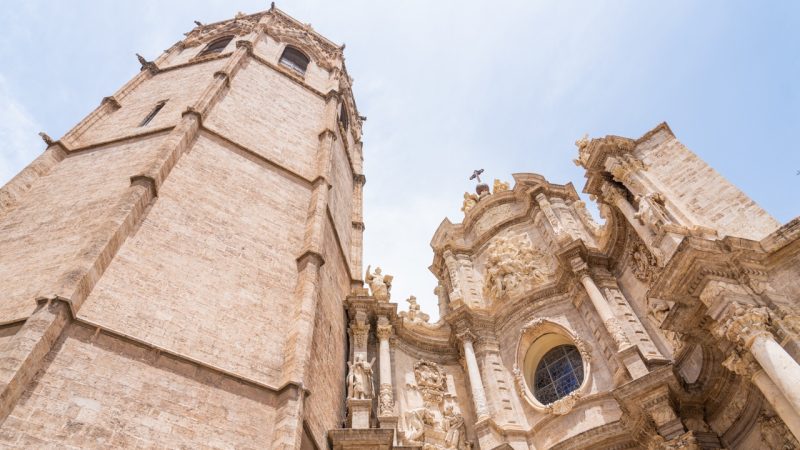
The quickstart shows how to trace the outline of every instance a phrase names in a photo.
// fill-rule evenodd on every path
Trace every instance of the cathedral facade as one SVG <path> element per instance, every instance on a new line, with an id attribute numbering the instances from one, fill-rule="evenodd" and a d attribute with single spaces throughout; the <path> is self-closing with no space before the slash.
<path id="1" fill-rule="evenodd" d="M 577 164 L 586 170 L 584 192 L 597 202 L 604 223 L 596 223 L 572 184 L 552 184 L 538 174 L 520 173 L 507 182 L 479 183 L 475 193 L 465 193 L 461 223 L 441 222 L 431 242 L 440 320 L 433 324 L 412 296 L 403 312 L 391 294 L 393 276 L 362 263 L 362 126 L 341 47 L 273 6 L 270 10 L 197 27 L 153 61 L 140 55 L 141 71 L 58 141 L 43 134 L 48 149 L 0 191 L 0 447 L 21 448 L 561 449 L 800 449 L 800 218 L 783 226 L 682 144 L 664 123 L 637 139 L 612 136 L 577 141 Z"/>

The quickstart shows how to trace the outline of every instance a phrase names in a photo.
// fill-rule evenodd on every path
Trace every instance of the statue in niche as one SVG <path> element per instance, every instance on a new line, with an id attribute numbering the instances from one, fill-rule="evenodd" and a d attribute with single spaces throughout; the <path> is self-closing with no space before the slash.
<path id="1" fill-rule="evenodd" d="M 464 422 L 463 416 L 459 413 L 454 411 L 453 405 L 448 405 L 442 415 L 442 429 L 445 433 L 445 448 L 458 448 Z"/>
<path id="2" fill-rule="evenodd" d="M 541 252 L 534 248 L 529 238 L 525 233 L 514 237 L 501 237 L 492 242 L 487 249 L 488 256 L 486 262 L 484 290 L 484 294 L 498 300 L 506 294 L 519 288 L 534 286 L 546 282 L 549 276 L 546 270 L 545 256 Z"/>
<path id="3" fill-rule="evenodd" d="M 361 354 L 356 354 L 355 358 L 355 362 L 349 363 L 349 372 L 347 377 L 348 389 L 348 397 L 352 399 L 367 399 L 372 398 L 373 372 L 372 367 L 375 361 L 374 357 L 371 362 L 367 362 Z"/>
<path id="4" fill-rule="evenodd" d="M 503 182 L 498 179 L 494 179 L 493 188 L 493 192 L 491 193 L 496 194 L 502 192 L 507 191 L 511 188 L 508 182 Z"/>
<path id="5" fill-rule="evenodd" d="M 389 301 L 390 297 L 391 285 L 393 278 L 391 275 L 383 275 L 381 267 L 376 267 L 375 271 L 371 274 L 370 270 L 371 266 L 368 266 L 366 271 L 365 280 L 369 286 L 373 297 L 378 301 Z"/>
<path id="6" fill-rule="evenodd" d="M 416 301 L 416 297 L 412 295 L 405 301 L 409 303 L 409 308 L 407 312 L 401 312 L 397 315 L 412 323 L 427 323 L 429 320 L 429 315 L 422 312 L 421 313 L 420 306 Z"/>
<path id="7" fill-rule="evenodd" d="M 638 196 L 634 199 L 638 204 L 638 210 L 634 216 L 641 224 L 649 227 L 656 233 L 660 232 L 662 226 L 671 222 L 670 218 L 665 206 L 665 198 L 659 191 L 642 196 Z"/>
<path id="8" fill-rule="evenodd" d="M 463 204 L 461 210 L 465 214 L 475 206 L 477 205 L 479 198 L 476 194 L 472 194 L 468 192 L 464 192 L 464 197 Z"/>

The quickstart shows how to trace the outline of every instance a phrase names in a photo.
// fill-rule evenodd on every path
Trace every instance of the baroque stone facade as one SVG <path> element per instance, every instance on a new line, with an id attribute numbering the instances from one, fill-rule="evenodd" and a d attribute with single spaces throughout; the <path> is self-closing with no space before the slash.
<path id="1" fill-rule="evenodd" d="M 799 448 L 798 296 L 800 292 L 800 222 L 796 219 L 783 227 L 684 146 L 663 123 L 637 140 L 613 136 L 579 139 L 577 164 L 586 170 L 585 192 L 598 202 L 604 224 L 596 224 L 571 184 L 557 186 L 534 174 L 515 174 L 513 186 L 480 187 L 480 194 L 465 193 L 462 223 L 442 222 L 431 241 L 435 256 L 430 268 L 437 277 L 441 321 L 434 324 L 410 319 L 394 303 L 378 301 L 362 289 L 345 300 L 348 315 L 392 325 L 393 336 L 366 350 L 381 361 L 381 390 L 392 393 L 394 415 L 371 416 L 369 429 L 339 429 L 331 435 L 334 445 L 343 434 L 394 431 L 392 445 L 404 448 L 624 449 L 788 449 Z M 459 435 L 448 434 L 457 425 Z"/>
<path id="2" fill-rule="evenodd" d="M 464 194 L 462 223 L 442 222 L 431 240 L 441 320 L 432 324 L 413 296 L 405 313 L 390 296 L 394 277 L 362 263 L 362 168 L 361 123 L 340 48 L 273 6 L 269 11 L 197 27 L 153 62 L 141 57 L 142 71 L 59 140 L 44 137 L 48 150 L 0 190 L 0 435 L 1 447 L 88 448 L 581 449 L 798 449 L 800 414 L 800 218 L 783 226 L 681 144 L 663 123 L 636 140 L 615 136 L 579 139 L 577 163 L 586 171 L 584 191 L 597 201 L 604 223 L 597 224 L 571 185 L 552 184 L 539 175 L 523 173 Z"/>

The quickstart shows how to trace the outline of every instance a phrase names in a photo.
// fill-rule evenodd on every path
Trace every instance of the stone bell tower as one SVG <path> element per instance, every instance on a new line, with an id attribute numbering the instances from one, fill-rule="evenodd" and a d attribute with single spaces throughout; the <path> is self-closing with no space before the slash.
<path id="1" fill-rule="evenodd" d="M 150 447 L 325 448 L 325 432 L 342 423 L 347 335 L 341 303 L 353 284 L 360 285 L 363 222 L 361 214 L 362 164 L 361 125 L 344 62 L 343 49 L 273 6 L 270 10 L 197 27 L 153 61 L 140 56 L 142 71 L 56 142 L 47 137 L 47 150 L 0 191 L 0 446 Z"/>

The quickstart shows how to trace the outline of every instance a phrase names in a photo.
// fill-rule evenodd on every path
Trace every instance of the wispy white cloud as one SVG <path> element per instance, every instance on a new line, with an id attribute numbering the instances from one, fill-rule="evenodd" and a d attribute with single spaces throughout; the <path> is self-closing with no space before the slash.
<path id="1" fill-rule="evenodd" d="M 43 144 L 37 133 L 42 130 L 39 125 L 26 109 L 16 98 L 13 93 L 10 85 L 4 76 L 0 73 L 0 185 L 3 185 L 23 167 L 35 158 L 43 149 Z"/>

